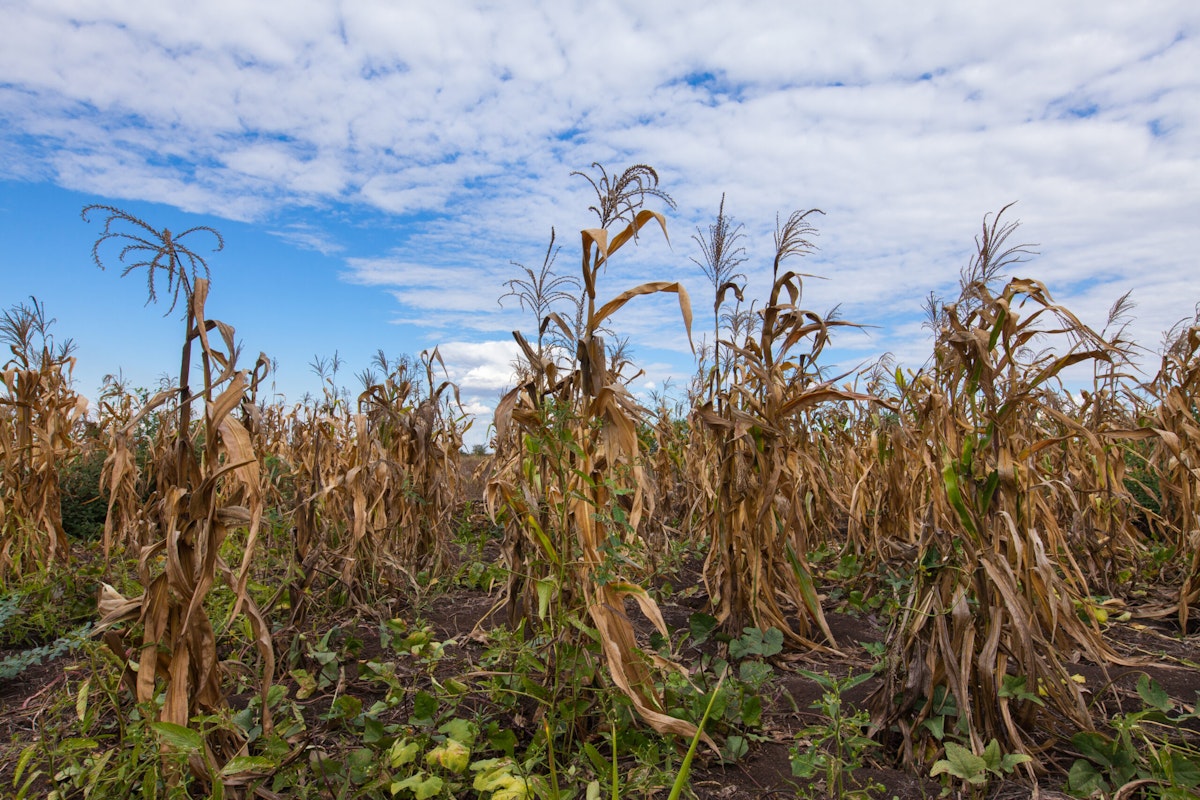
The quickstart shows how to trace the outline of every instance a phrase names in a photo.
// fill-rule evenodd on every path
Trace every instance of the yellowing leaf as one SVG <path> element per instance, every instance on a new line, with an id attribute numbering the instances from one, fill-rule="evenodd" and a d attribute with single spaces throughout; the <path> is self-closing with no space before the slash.
<path id="1" fill-rule="evenodd" d="M 453 739 L 448 739 L 447 741 L 430 751 L 426 756 L 426 763 L 432 766 L 439 766 L 453 773 L 460 773 L 466 770 L 470 759 L 470 749 L 464 744 Z"/>
<path id="2" fill-rule="evenodd" d="M 388 755 L 389 762 L 392 768 L 396 768 L 412 762 L 415 758 L 419 751 L 419 747 L 417 743 L 403 739 L 397 739 L 390 748 Z"/>
<path id="3" fill-rule="evenodd" d="M 421 772 L 402 781 L 394 782 L 389 787 L 390 791 L 393 796 L 406 789 L 412 791 L 417 800 L 426 800 L 440 793 L 444 785 L 444 781 L 439 777 L 426 775 Z"/>

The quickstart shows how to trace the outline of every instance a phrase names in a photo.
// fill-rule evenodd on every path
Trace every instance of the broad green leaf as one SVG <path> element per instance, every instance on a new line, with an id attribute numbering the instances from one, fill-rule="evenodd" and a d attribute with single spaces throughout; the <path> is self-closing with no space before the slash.
<path id="1" fill-rule="evenodd" d="M 969 434 L 964 437 L 960 457 L 957 462 L 958 465 L 965 465 L 970 466 L 973 462 L 973 458 L 975 447 L 977 443 L 977 437 L 973 434 Z"/>
<path id="2" fill-rule="evenodd" d="M 396 740 L 392 745 L 388 753 L 389 762 L 392 768 L 396 768 L 413 762 L 419 752 L 419 745 L 415 742 L 401 738 Z"/>
<path id="3" fill-rule="evenodd" d="M 739 679 L 757 691 L 768 681 L 773 674 L 771 665 L 760 661 L 746 660 L 739 663 Z"/>
<path id="4" fill-rule="evenodd" d="M 414 699 L 414 710 L 412 715 L 414 722 L 421 724 L 431 724 L 437 712 L 438 708 L 438 701 L 436 697 L 430 693 L 424 690 L 419 690 Z"/>
<path id="5" fill-rule="evenodd" d="M 1001 754 L 999 744 L 997 740 L 993 738 L 985 747 L 981 755 L 988 770 L 993 772 L 999 769 L 1001 765 Z"/>
<path id="6" fill-rule="evenodd" d="M 989 338 L 988 350 L 990 351 L 995 349 L 1007 318 L 1007 309 L 1001 307 L 995 321 L 994 326 Z"/>
<path id="7" fill-rule="evenodd" d="M 1044 707 L 1044 701 L 1035 693 L 1027 690 L 1027 676 L 1005 675 L 1002 678 L 1002 685 L 998 693 L 1000 697 L 1016 699 L 1031 702 Z"/>
<path id="8" fill-rule="evenodd" d="M 1182 752 L 1173 751 L 1168 754 L 1169 758 L 1170 776 L 1172 784 L 1187 789 L 1192 789 L 1200 785 L 1200 756 L 1189 756 Z"/>
<path id="9" fill-rule="evenodd" d="M 944 487 L 949 501 L 967 532 L 974 536 L 978 536 L 978 531 L 962 496 L 958 481 L 957 462 L 948 459 L 942 473 Z"/>
<path id="10" fill-rule="evenodd" d="M 374 716 L 364 716 L 363 721 L 363 728 L 362 741 L 366 744 L 373 744 L 382 740 L 385 735 L 384 723 Z"/>
<path id="11" fill-rule="evenodd" d="M 763 708 L 763 703 L 760 695 L 748 695 L 742 700 L 740 711 L 741 722 L 745 725 L 752 728 L 756 728 L 761 724 L 761 720 Z"/>
<path id="12" fill-rule="evenodd" d="M 727 761 L 734 762 L 738 761 L 748 753 L 749 749 L 748 743 L 744 737 L 739 735 L 729 735 L 726 739 L 722 747 L 722 755 Z"/>
<path id="13" fill-rule="evenodd" d="M 782 651 L 783 645 L 783 633 L 777 628 L 771 627 L 762 634 L 761 641 L 761 655 L 764 657 L 770 657 L 776 655 Z"/>
<path id="14" fill-rule="evenodd" d="M 1077 759 L 1073 764 L 1069 772 L 1067 787 L 1071 794 L 1077 797 L 1091 797 L 1100 793 L 1107 792 L 1110 788 L 1103 776 L 1092 762 L 1082 759 Z"/>
<path id="15" fill-rule="evenodd" d="M 168 722 L 155 722 L 150 725 L 162 738 L 169 745 L 177 749 L 189 752 L 199 752 L 203 746 L 203 739 L 198 732 L 177 724 Z"/>
<path id="16" fill-rule="evenodd" d="M 518 743 L 518 740 L 515 733 L 509 728 L 500 729 L 497 727 L 493 730 L 494 722 L 488 726 L 487 738 L 490 746 L 494 749 L 506 754 L 512 756 Z"/>
<path id="17" fill-rule="evenodd" d="M 1170 711 L 1175 705 L 1167 693 L 1160 684 L 1143 674 L 1138 679 L 1136 689 L 1144 703 L 1162 712 Z"/>
<path id="18" fill-rule="evenodd" d="M 800 590 L 801 596 L 808 611 L 811 619 L 815 621 L 830 644 L 836 646 L 835 640 L 822 611 L 821 604 L 810 572 L 797 555 L 789 540 L 785 547 L 785 554 L 790 564 Z"/>
<path id="19" fill-rule="evenodd" d="M 729 642 L 729 654 L 732 659 L 742 659 L 748 656 L 761 654 L 761 633 L 757 628 L 746 627 L 744 635 Z"/>
<path id="20" fill-rule="evenodd" d="M 700 612 L 696 612 L 691 615 L 689 619 L 689 630 L 694 643 L 700 644 L 706 641 L 719 624 L 717 619 L 713 616 Z"/>
<path id="21" fill-rule="evenodd" d="M 1000 475 L 998 470 L 992 470 L 988 476 L 984 485 L 979 505 L 980 505 L 981 514 L 987 515 L 996 490 L 998 488 Z"/>
<path id="22" fill-rule="evenodd" d="M 467 720 L 459 718 L 453 718 L 438 728 L 439 732 L 446 734 L 451 739 L 457 741 L 469 747 L 474 743 L 478 732 L 476 726 L 471 722 Z"/>
<path id="23" fill-rule="evenodd" d="M 981 785 L 986 782 L 987 770 L 987 765 L 984 759 L 964 747 L 953 742 L 944 743 L 946 758 L 938 761 L 934 765 L 930 773 L 931 777 L 946 773 L 959 778 L 973 785 Z"/>
<path id="24" fill-rule="evenodd" d="M 444 781 L 439 777 L 418 773 L 402 781 L 392 783 L 389 788 L 393 796 L 404 790 L 412 791 L 417 800 L 426 800 L 439 794 L 444 786 Z"/>
<path id="25" fill-rule="evenodd" d="M 1015 767 L 1021 764 L 1032 761 L 1032 757 L 1026 754 L 1007 754 L 1002 757 L 1000 767 L 1000 771 L 1006 774 L 1011 773 Z"/>
<path id="26" fill-rule="evenodd" d="M 934 716 L 923 721 L 922 726 L 929 730 L 937 741 L 943 741 L 945 734 L 945 729 L 944 731 L 946 716 Z"/>
<path id="27" fill-rule="evenodd" d="M 287 696 L 289 690 L 286 685 L 276 683 L 271 685 L 268 691 L 267 704 L 269 708 L 273 708 L 282 700 Z"/>
<path id="28" fill-rule="evenodd" d="M 1072 743 L 1080 752 L 1083 757 L 1096 764 L 1109 767 L 1113 766 L 1114 745 L 1100 733 L 1094 732 L 1080 732 L 1071 737 Z"/>
<path id="29" fill-rule="evenodd" d="M 825 754 L 815 749 L 810 749 L 804 752 L 797 752 L 790 759 L 792 773 L 794 777 L 806 778 L 812 778 L 824 764 Z"/>
<path id="30" fill-rule="evenodd" d="M 356 697 L 349 695 L 343 695 L 335 699 L 326 718 L 331 719 L 352 720 L 358 716 L 362 710 L 362 700 Z"/>

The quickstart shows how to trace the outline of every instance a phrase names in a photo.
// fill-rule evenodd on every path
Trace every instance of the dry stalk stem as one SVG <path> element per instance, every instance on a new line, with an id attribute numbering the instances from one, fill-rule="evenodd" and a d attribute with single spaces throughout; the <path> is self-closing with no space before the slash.
<path id="1" fill-rule="evenodd" d="M 1000 224 L 1002 212 L 985 223 L 976 258 L 965 274 L 960 301 L 940 307 L 935 364 L 906 387 L 901 424 L 914 428 L 907 447 L 927 443 L 928 452 L 913 465 L 926 473 L 913 486 L 933 486 L 919 543 L 917 578 L 890 635 L 885 681 L 873 696 L 875 730 L 899 727 L 906 761 L 923 760 L 938 748 L 925 721 L 942 712 L 943 697 L 952 698 L 958 722 L 976 753 L 995 737 L 1004 751 L 1038 757 L 1037 731 L 1065 737 L 1093 726 L 1087 703 L 1066 665 L 1075 653 L 1101 665 L 1118 659 L 1102 638 L 1095 618 L 1080 616 L 1090 592 L 1059 522 L 1061 476 L 1049 473 L 1041 455 L 1068 438 L 1092 435 L 1048 402 L 1059 372 L 1074 364 L 1111 358 L 1111 347 L 1064 308 L 1053 303 L 1044 286 L 1031 279 L 1013 279 L 996 295 L 988 285 L 1001 268 L 1018 261 L 1027 248 L 1003 248 L 1016 224 Z M 1066 341 L 1065 353 L 1030 351 L 1038 337 Z"/>
<path id="2" fill-rule="evenodd" d="M 506 523 L 505 557 L 512 574 L 506 593 L 512 617 L 536 608 L 540 618 L 552 612 L 560 621 L 585 615 L 595 630 L 611 681 L 626 695 L 639 715 L 657 731 L 690 737 L 696 734 L 695 725 L 668 715 L 656 687 L 651 660 L 638 648 L 624 602 L 631 599 L 662 634 L 668 633 L 658 606 L 644 589 L 626 576 L 630 566 L 616 551 L 635 556 L 646 549 L 639 532 L 647 508 L 650 484 L 642 463 L 638 429 L 644 414 L 609 361 L 600 331 L 613 314 L 635 297 L 662 292 L 677 293 L 690 342 L 692 309 L 685 290 L 679 283 L 659 281 L 642 284 L 598 305 L 597 278 L 614 254 L 652 222 L 666 234 L 665 218 L 640 206 L 647 194 L 665 199 L 653 170 L 639 164 L 611 180 L 601 167 L 598 181 L 584 175 L 597 191 L 599 227 L 583 230 L 581 275 L 586 311 L 582 332 L 575 339 L 575 362 L 565 376 L 519 333 L 513 333 L 530 363 L 529 379 L 504 396 L 496 411 L 496 467 L 488 488 L 488 513 Z M 556 324 L 567 338 L 574 333 L 564 320 L 551 313 L 543 324 Z M 618 220 L 627 225 L 613 237 L 607 227 Z M 578 635 L 569 625 L 557 635 Z"/>
<path id="3" fill-rule="evenodd" d="M 85 414 L 88 401 L 73 390 L 70 377 L 75 363 L 69 342 L 56 349 L 47 329 L 52 320 L 46 320 L 42 307 L 34 299 L 32 307 L 21 305 L 5 313 L 0 322 L 0 340 L 9 343 L 13 357 L 2 366 L 3 393 L 0 397 L 0 586 L 26 573 L 55 564 L 66 564 L 69 552 L 60 506 L 59 469 L 73 451 L 73 429 Z"/>

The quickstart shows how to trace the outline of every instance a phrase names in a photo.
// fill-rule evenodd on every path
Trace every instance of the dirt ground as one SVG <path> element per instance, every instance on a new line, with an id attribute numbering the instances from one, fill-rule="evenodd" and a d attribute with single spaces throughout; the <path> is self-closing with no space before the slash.
<path id="1" fill-rule="evenodd" d="M 776 677 L 765 689 L 763 723 L 746 756 L 730 765 L 702 753 L 694 768 L 690 784 L 697 797 L 742 800 L 824 795 L 817 787 L 793 778 L 788 751 L 802 727 L 822 723 L 821 713 L 810 706 L 821 697 L 821 687 L 798 672 L 798 668 L 838 675 L 868 671 L 874 660 L 863 646 L 885 641 L 886 633 L 879 619 L 869 614 L 848 614 L 845 604 L 826 600 L 826 616 L 843 654 L 794 654 L 772 662 Z M 1138 674 L 1146 673 L 1161 684 L 1171 697 L 1191 708 L 1200 692 L 1200 635 L 1182 636 L 1167 623 L 1134 622 L 1110 624 L 1108 639 L 1124 656 L 1143 660 L 1137 667 L 1102 667 L 1084 663 L 1071 666 L 1097 695 L 1097 718 L 1115 710 L 1137 708 L 1134 688 Z M 500 614 L 492 614 L 496 597 L 481 589 L 458 587 L 429 593 L 416 603 L 396 599 L 391 607 L 374 609 L 379 614 L 422 619 L 444 641 L 454 640 L 438 670 L 446 675 L 463 674 L 476 668 L 483 646 L 477 632 L 500 624 Z M 29 668 L 12 680 L 0 683 L 0 798 L 10 790 L 14 757 L 37 734 L 39 718 L 64 683 L 64 671 L 76 662 L 70 655 L 53 662 Z M 870 798 L 906 800 L 937 798 L 944 788 L 937 779 L 905 773 L 880 756 L 854 774 L 855 781 L 871 787 Z M 991 798 L 1060 797 L 1074 756 L 1068 742 L 1047 754 L 1048 771 L 1035 786 L 1020 777 L 990 783 L 987 794 Z M 693 563 L 675 577 L 676 585 L 700 585 L 696 591 L 667 596 L 660 604 L 669 627 L 686 630 L 690 616 L 707 603 Z M 360 664 L 379 656 L 378 620 L 360 616 L 353 620 L 308 620 L 313 635 L 332 624 L 359 626 L 363 648 L 353 656 Z M 319 714 L 328 707 L 329 698 L 319 694 L 310 699 L 310 747 L 337 748 L 339 732 Z M 369 700 L 382 692 L 377 684 L 355 678 L 350 669 L 344 691 Z M 855 686 L 843 699 L 851 712 L 876 688 L 876 679 Z M 277 649 L 284 650 L 295 630 L 278 632 Z M 498 555 L 497 543 L 490 541 L 485 552 L 490 559 Z M 295 681 L 280 670 L 279 679 L 295 691 Z M 635 621 L 641 633 L 648 633 L 649 625 Z M 518 728 L 521 719 L 504 721 Z"/>

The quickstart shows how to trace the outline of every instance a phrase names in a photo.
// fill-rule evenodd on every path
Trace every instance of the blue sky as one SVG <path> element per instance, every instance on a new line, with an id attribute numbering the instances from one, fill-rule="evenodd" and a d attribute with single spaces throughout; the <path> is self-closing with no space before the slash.
<path id="1" fill-rule="evenodd" d="M 819 206 L 819 252 L 807 260 L 806 306 L 821 311 L 840 304 L 844 318 L 876 327 L 838 336 L 828 364 L 848 369 L 888 351 L 915 369 L 930 352 L 920 308 L 928 293 L 951 294 L 984 214 L 1017 200 L 1012 215 L 1041 254 L 1023 268 L 1086 321 L 1100 327 L 1113 300 L 1133 288 L 1136 335 L 1149 348 L 1200 300 L 1195 264 L 1200 238 L 1200 6 L 1193 2 L 809 3 L 562 2 L 279 4 L 0 0 L 0 301 L 7 307 L 35 295 L 57 321 L 56 334 L 77 340 L 79 389 L 93 394 L 104 374 L 122 370 L 135 385 L 153 385 L 177 363 L 180 320 L 146 303 L 143 279 L 95 269 L 89 253 L 100 226 L 78 218 L 83 204 L 112 203 L 171 231 L 209 224 L 225 234 L 226 248 L 212 256 L 211 315 L 234 326 L 250 355 L 262 350 L 277 361 L 276 389 L 293 401 L 319 388 L 308 363 L 339 352 L 348 388 L 376 351 L 414 354 L 438 344 L 469 408 L 485 415 L 508 380 L 513 328 L 532 329 L 527 313 L 496 303 L 517 262 L 540 266 L 551 225 L 559 232 L 561 271 L 578 269 L 578 229 L 590 226 L 588 186 L 568 173 L 599 161 L 615 170 L 637 162 L 655 165 L 678 208 L 667 212 L 670 244 L 654 234 L 613 262 L 599 293 L 610 296 L 648 279 L 683 280 L 691 292 L 700 338 L 711 301 L 691 234 L 711 221 L 724 191 L 727 212 L 744 224 L 751 297 L 765 295 L 775 215 Z M 694 367 L 673 299 L 633 302 L 615 320 L 645 372 L 634 389 L 684 383 Z"/>

